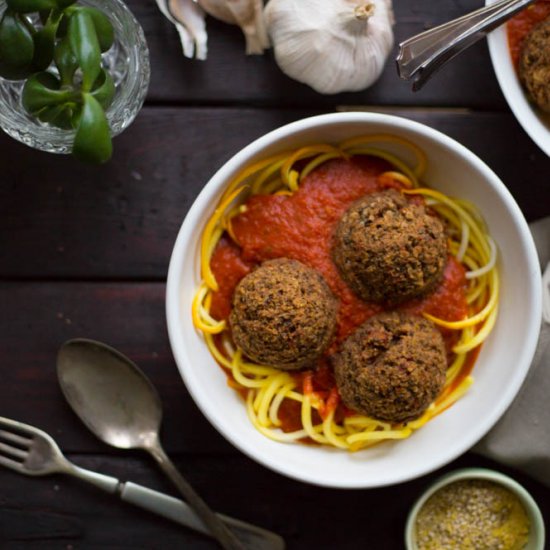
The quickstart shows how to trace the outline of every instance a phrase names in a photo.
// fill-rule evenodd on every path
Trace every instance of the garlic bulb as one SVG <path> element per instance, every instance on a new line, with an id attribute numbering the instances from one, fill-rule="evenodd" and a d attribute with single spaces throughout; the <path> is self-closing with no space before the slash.
<path id="1" fill-rule="evenodd" d="M 201 7 L 210 15 L 226 23 L 240 26 L 245 36 L 246 42 L 246 54 L 262 54 L 264 50 L 269 47 L 269 40 L 263 14 L 263 0 L 198 0 Z"/>
<path id="2" fill-rule="evenodd" d="M 289 76 L 310 86 L 318 92 L 326 94 L 361 90 L 373 84 L 380 75 L 393 45 L 393 14 L 391 0 L 270 0 L 265 10 L 265 17 L 270 37 L 274 47 L 275 59 L 282 70 Z"/>
<path id="3" fill-rule="evenodd" d="M 168 20 L 175 25 L 180 38 L 184 55 L 188 58 L 195 58 L 201 60 L 205 60 L 207 56 L 207 37 L 205 21 L 205 13 L 199 5 L 193 0 L 156 0 L 159 9 Z"/>

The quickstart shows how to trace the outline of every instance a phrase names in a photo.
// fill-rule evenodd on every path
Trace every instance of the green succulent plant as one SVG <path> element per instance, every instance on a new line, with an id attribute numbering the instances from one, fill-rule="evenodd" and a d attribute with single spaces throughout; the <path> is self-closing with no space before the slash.
<path id="1" fill-rule="evenodd" d="M 101 54 L 109 49 L 114 41 L 114 29 L 108 17 L 96 8 L 77 5 L 75 0 L 7 0 L 7 7 L 0 21 L 0 76 L 9 80 L 26 80 L 23 88 L 22 103 L 27 112 L 42 122 L 67 130 L 72 129 L 76 131 L 72 151 L 74 156 L 82 160 L 98 163 L 106 162 L 112 156 L 112 144 L 109 126 L 105 112 L 113 100 L 115 88 L 111 75 L 102 67 Z M 28 14 L 38 13 L 40 24 L 35 24 Z"/>

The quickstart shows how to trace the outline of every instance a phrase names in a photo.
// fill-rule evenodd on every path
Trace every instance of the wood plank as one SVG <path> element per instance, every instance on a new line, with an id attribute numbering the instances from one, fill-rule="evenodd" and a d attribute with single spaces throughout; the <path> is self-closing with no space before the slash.
<path id="1" fill-rule="evenodd" d="M 168 443 L 167 448 L 172 452 L 202 452 L 231 453 L 232 448 L 203 417 L 188 394 L 172 357 L 166 331 L 164 308 L 164 284 L 100 283 L 93 284 L 79 283 L 0 283 L 0 302 L 3 308 L 0 336 L 0 362 L 3 366 L 0 389 L 0 414 L 38 427 L 50 433 L 66 452 L 111 452 L 110 448 L 98 441 L 81 423 L 66 404 L 57 383 L 56 370 L 56 354 L 63 342 L 74 337 L 86 337 L 105 342 L 120 350 L 137 363 L 150 378 L 158 391 L 164 404 L 163 437 Z"/>
<path id="2" fill-rule="evenodd" d="M 10 276 L 43 277 L 164 278 L 174 239 L 187 210 L 206 181 L 221 164 L 250 141 L 273 128 L 297 118 L 293 112 L 236 111 L 224 109 L 190 110 L 153 108 L 144 110 L 132 127 L 115 140 L 115 155 L 111 162 L 101 167 L 85 165 L 68 158 L 34 151 L 4 136 L 0 136 L 1 159 L 18 159 L 13 163 L 5 162 L 6 172 L 0 184 L 0 233 L 5 244 L 0 250 L 0 274 Z"/>
<path id="3" fill-rule="evenodd" d="M 206 501 L 216 510 L 277 532 L 285 538 L 289 550 L 311 548 L 333 548 L 355 550 L 362 545 L 366 548 L 401 549 L 404 527 L 408 511 L 423 488 L 442 473 L 462 467 L 476 466 L 494 468 L 513 476 L 529 490 L 537 501 L 545 517 L 550 517 L 550 490 L 523 475 L 468 453 L 440 471 L 410 482 L 388 488 L 357 491 L 326 489 L 304 484 L 285 478 L 258 465 L 241 455 L 232 456 L 222 460 L 208 456 L 176 458 L 176 464 Z M 217 546 L 206 537 L 123 503 L 75 480 L 58 476 L 32 480 L 0 469 L 0 545 L 2 549 L 67 548 L 173 548 L 213 549 Z M 136 458 L 74 455 L 69 457 L 79 465 L 127 480 L 131 480 L 174 495 L 172 489 L 149 461 Z"/>
<path id="4" fill-rule="evenodd" d="M 204 62 L 184 59 L 176 31 L 162 16 L 154 3 L 140 0 L 129 0 L 128 4 L 144 28 L 150 50 L 153 71 L 148 100 L 154 102 L 180 102 L 206 104 L 232 103 L 277 106 L 309 106 L 313 104 L 327 108 L 342 103 L 365 103 L 387 105 L 430 105 L 463 106 L 505 109 L 506 105 L 495 78 L 485 42 L 481 42 L 455 59 L 419 93 L 411 93 L 410 84 L 398 78 L 394 62 L 399 42 L 424 30 L 462 15 L 480 7 L 482 3 L 478 0 L 443 0 L 436 2 L 432 0 L 396 1 L 394 7 L 397 22 L 395 28 L 396 44 L 379 81 L 366 91 L 326 96 L 317 93 L 310 88 L 287 77 L 277 66 L 271 50 L 262 56 L 245 56 L 243 35 L 237 27 L 225 24 L 209 17 L 207 23 L 209 38 L 209 58 Z"/>
<path id="5" fill-rule="evenodd" d="M 184 388 L 170 354 L 164 326 L 164 285 L 156 283 L 4 283 L 0 285 L 0 302 L 4 306 L 0 332 L 0 362 L 3 366 L 1 390 L 0 413 L 41 427 L 53 436 L 71 459 L 82 466 L 174 494 L 149 459 L 142 454 L 113 450 L 99 443 L 87 431 L 64 403 L 55 379 L 55 357 L 59 345 L 68 338 L 86 336 L 109 342 L 137 362 L 151 379 L 159 391 L 165 409 L 163 438 L 167 450 L 183 473 L 210 504 L 218 510 L 284 534 L 290 549 L 317 547 L 356 549 L 359 541 L 375 541 L 379 548 L 401 548 L 402 529 L 408 509 L 421 489 L 440 472 L 400 486 L 368 491 L 341 491 L 318 488 L 287 479 L 255 463 L 230 446 L 202 417 Z M 0 469 L 0 545 L 1 549 L 66 548 L 72 545 L 79 548 L 161 548 L 190 545 L 194 548 L 215 548 L 207 539 L 131 508 L 76 481 L 60 477 L 29 479 Z M 513 474 L 534 494 L 547 517 L 550 512 L 550 490 L 523 476 L 468 453 L 443 470 L 473 465 L 495 467 Z"/>
<path id="6" fill-rule="evenodd" d="M 4 135 L 0 136 L 0 156 L 5 170 L 0 185 L 0 277 L 6 278 L 163 279 L 177 232 L 187 211 L 207 180 L 228 158 L 254 139 L 275 128 L 320 111 L 213 108 L 156 108 L 145 108 L 134 124 L 115 140 L 115 156 L 109 163 L 100 167 L 81 164 L 72 159 L 31 150 Z M 402 115 L 429 125 L 453 137 L 474 151 L 494 169 L 511 191 L 529 220 L 550 214 L 548 200 L 548 175 L 550 171 L 550 159 L 537 149 L 510 114 L 414 109 L 381 109 L 386 112 Z"/>

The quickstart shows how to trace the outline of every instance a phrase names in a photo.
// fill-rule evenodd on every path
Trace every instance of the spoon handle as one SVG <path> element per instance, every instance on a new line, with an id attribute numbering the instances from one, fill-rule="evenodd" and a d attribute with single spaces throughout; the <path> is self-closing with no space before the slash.
<path id="1" fill-rule="evenodd" d="M 239 540 L 195 491 L 192 487 L 179 472 L 167 455 L 158 441 L 145 449 L 150 452 L 166 475 L 167 475 L 207 527 L 211 533 L 218 541 L 223 548 L 227 550 L 245 550 L 244 546 Z"/>
<path id="2" fill-rule="evenodd" d="M 121 485 L 120 496 L 123 501 L 128 502 L 178 523 L 208 536 L 212 536 L 209 530 L 187 503 L 181 500 L 128 481 Z M 285 545 L 283 538 L 275 533 L 254 525 L 224 515 L 218 514 L 221 520 L 233 530 L 248 550 L 285 550 Z"/>

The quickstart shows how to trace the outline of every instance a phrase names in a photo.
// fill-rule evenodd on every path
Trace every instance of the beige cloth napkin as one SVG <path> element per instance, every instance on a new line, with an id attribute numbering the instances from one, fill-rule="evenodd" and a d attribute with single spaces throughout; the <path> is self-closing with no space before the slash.
<path id="1" fill-rule="evenodd" d="M 550 217 L 532 223 L 530 226 L 537 248 L 541 265 L 545 268 L 543 280 L 547 300 L 543 304 L 543 321 L 538 346 L 528 375 L 518 395 L 506 413 L 496 425 L 472 450 L 487 457 L 507 465 L 521 470 L 550 487 L 550 304 Z"/>

